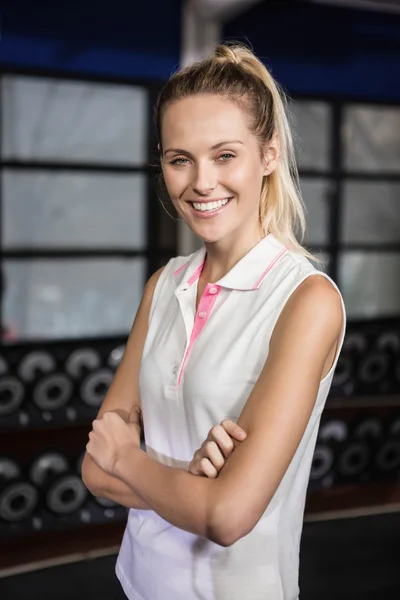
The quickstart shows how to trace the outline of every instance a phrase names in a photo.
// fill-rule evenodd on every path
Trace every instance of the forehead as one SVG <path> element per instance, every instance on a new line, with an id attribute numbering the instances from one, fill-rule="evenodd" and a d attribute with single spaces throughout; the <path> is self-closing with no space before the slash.
<path id="1" fill-rule="evenodd" d="M 247 125 L 245 113 L 233 102 L 223 97 L 210 95 L 199 95 L 179 100 L 168 106 L 163 115 L 162 127 L 163 145 L 171 143 L 178 144 L 180 140 L 188 140 L 201 139 L 211 144 L 224 139 L 228 140 L 234 137 L 245 140 L 251 133 Z"/>

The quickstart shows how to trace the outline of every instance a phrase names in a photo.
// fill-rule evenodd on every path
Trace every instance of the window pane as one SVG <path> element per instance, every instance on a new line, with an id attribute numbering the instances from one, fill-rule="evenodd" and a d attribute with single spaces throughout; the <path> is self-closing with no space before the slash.
<path id="1" fill-rule="evenodd" d="M 330 127 L 331 115 L 330 108 L 326 103 L 295 100 L 291 103 L 289 109 L 292 114 L 292 121 L 295 134 L 294 138 L 299 168 L 323 169 L 327 169 L 329 165 L 330 153 Z"/>
<path id="2" fill-rule="evenodd" d="M 124 175 L 92 174 L 64 172 L 60 173 L 53 172 L 21 171 L 5 171 L 3 175 L 3 243 L 6 248 L 12 248 L 20 246 L 43 247 L 47 246 L 62 247 L 116 247 L 143 248 L 146 243 L 146 176 L 140 174 Z"/>
<path id="3" fill-rule="evenodd" d="M 328 244 L 329 197 L 330 189 L 331 184 L 329 180 L 317 179 L 311 179 L 301 178 L 301 184 L 302 196 L 307 210 L 306 214 L 307 228 L 308 229 L 306 241 L 313 244 Z"/>
<path id="4" fill-rule="evenodd" d="M 400 183 L 352 182 L 347 182 L 344 187 L 344 206 L 342 232 L 342 238 L 344 242 L 364 243 L 375 242 L 400 242 L 400 212 L 399 208 L 400 196 Z"/>
<path id="5" fill-rule="evenodd" d="M 352 106 L 345 109 L 345 167 L 349 169 L 370 171 L 400 172 L 400 108 L 391 108 L 379 106 Z"/>
<path id="6" fill-rule="evenodd" d="M 28 77 L 4 76 L 2 85 L 3 135 L 2 144 L 4 157 L 11 158 L 73 161 L 78 162 L 145 164 L 147 160 L 147 91 L 140 87 Z"/>
<path id="7" fill-rule="evenodd" d="M 3 305 L 3 320 L 6 331 L 12 332 L 12 337 L 17 340 L 69 338 L 125 334 L 130 328 L 141 298 L 145 280 L 145 259 L 140 258 L 122 261 L 113 259 L 101 260 L 38 260 L 28 261 L 4 260 L 5 275 Z"/>
<path id="8" fill-rule="evenodd" d="M 356 318 L 373 318 L 387 316 L 397 316 L 400 312 L 400 253 L 344 252 L 340 258 L 339 262 L 340 284 L 349 317 Z"/>

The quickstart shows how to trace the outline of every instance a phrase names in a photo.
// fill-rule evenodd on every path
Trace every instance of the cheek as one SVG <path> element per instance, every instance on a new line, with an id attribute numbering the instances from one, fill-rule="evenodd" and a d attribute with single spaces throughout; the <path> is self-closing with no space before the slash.
<path id="1" fill-rule="evenodd" d="M 261 169 L 256 166 L 258 165 L 250 164 L 243 164 L 239 165 L 232 165 L 229 174 L 229 183 L 232 187 L 243 188 L 247 189 L 251 188 L 253 190 L 260 187 L 262 182 L 262 176 Z"/>
<path id="2" fill-rule="evenodd" d="M 179 196 L 185 188 L 186 183 L 187 179 L 187 174 L 185 175 L 184 171 L 179 171 L 173 170 L 166 168 L 163 172 L 164 182 L 170 196 L 175 197 Z"/>

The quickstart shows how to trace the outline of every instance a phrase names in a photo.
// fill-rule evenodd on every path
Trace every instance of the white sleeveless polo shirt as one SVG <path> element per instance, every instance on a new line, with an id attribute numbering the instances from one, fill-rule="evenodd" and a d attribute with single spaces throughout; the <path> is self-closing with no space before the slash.
<path id="1" fill-rule="evenodd" d="M 264 514 L 251 532 L 229 547 L 223 547 L 209 540 L 173 526 L 154 511 L 131 509 L 116 566 L 116 573 L 129 600 L 298 600 L 299 551 L 306 494 L 321 414 L 329 391 L 346 330 L 346 315 L 342 296 L 333 280 L 315 268 L 308 259 L 289 249 L 270 233 L 254 247 L 218 283 L 206 285 L 196 314 L 195 306 L 198 280 L 205 260 L 205 247 L 187 257 L 177 257 L 169 261 L 158 280 L 151 305 L 148 330 L 139 374 L 146 452 L 165 465 L 187 469 L 195 451 L 201 446 L 212 426 L 228 418 L 237 421 L 267 358 L 270 339 L 274 326 L 288 298 L 304 279 L 315 274 L 326 276 L 339 293 L 343 311 L 343 325 L 334 364 L 320 384 L 314 408 L 305 432 L 290 465 Z"/>

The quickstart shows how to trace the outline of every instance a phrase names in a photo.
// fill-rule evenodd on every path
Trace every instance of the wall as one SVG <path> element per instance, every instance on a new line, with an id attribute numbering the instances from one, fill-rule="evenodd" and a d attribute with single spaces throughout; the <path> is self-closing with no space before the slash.
<path id="1" fill-rule="evenodd" d="M 57 1 L 3 0 L 0 11 L 1 23 L 0 64 L 7 66 L 48 69 L 65 72 L 84 73 L 121 77 L 154 79 L 167 78 L 179 63 L 180 28 L 180 0 L 165 0 L 156 3 L 119 0 L 108 2 L 104 0 L 82 0 L 78 3 Z"/>
<path id="2" fill-rule="evenodd" d="M 354 10 L 346 8 L 282 0 L 276 1 L 266 0 L 230 22 L 224 27 L 224 39 L 249 39 L 257 54 L 261 55 L 272 68 L 274 76 L 290 93 L 307 94 L 325 94 L 383 100 L 400 101 L 400 15 Z"/>

